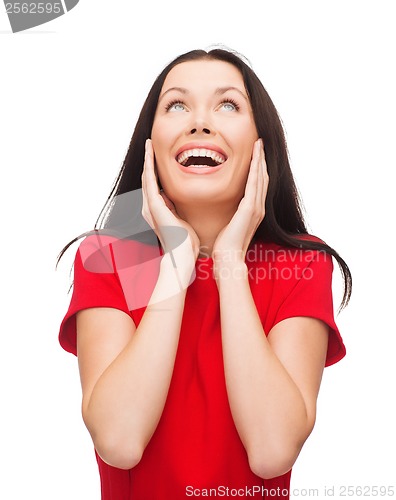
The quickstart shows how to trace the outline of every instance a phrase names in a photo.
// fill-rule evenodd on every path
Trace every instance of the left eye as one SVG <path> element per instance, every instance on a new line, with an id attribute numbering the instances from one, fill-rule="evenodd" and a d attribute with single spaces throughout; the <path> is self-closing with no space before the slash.
<path id="1" fill-rule="evenodd" d="M 236 111 L 238 108 L 236 104 L 232 102 L 228 101 L 226 101 L 222 103 L 221 106 L 225 111 Z"/>
<path id="2" fill-rule="evenodd" d="M 181 102 L 171 102 L 173 103 L 169 103 L 169 104 L 166 108 L 167 111 L 175 111 L 173 112 L 184 111 L 185 109 L 185 105 Z"/>

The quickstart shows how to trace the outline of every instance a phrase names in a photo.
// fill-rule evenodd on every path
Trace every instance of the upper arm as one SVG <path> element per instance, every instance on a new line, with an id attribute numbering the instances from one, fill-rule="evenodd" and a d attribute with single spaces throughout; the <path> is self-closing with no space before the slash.
<path id="1" fill-rule="evenodd" d="M 327 324 L 320 320 L 310 317 L 293 317 L 282 320 L 273 327 L 269 333 L 268 340 L 274 352 L 298 388 L 304 400 L 310 424 L 313 428 L 316 412 L 316 404 L 327 353 L 329 328 Z"/>
<path id="2" fill-rule="evenodd" d="M 131 339 L 136 329 L 135 325 L 131 317 L 124 312 L 115 308 L 101 307 L 88 308 L 78 312 L 76 317 L 77 329 L 77 349 L 80 374 L 83 396 L 83 413 L 85 408 L 88 403 L 95 385 L 101 376 L 107 368 L 121 352 Z"/>

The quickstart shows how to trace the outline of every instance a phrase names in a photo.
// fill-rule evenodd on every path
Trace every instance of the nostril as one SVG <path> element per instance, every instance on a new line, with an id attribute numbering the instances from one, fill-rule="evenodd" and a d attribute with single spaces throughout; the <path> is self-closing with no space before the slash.
<path id="1" fill-rule="evenodd" d="M 202 132 L 206 134 L 210 134 L 211 133 L 209 129 L 208 128 L 204 128 L 203 127 Z M 194 128 L 192 129 L 191 129 L 190 133 L 193 134 L 197 132 L 197 130 L 198 129 Z"/>

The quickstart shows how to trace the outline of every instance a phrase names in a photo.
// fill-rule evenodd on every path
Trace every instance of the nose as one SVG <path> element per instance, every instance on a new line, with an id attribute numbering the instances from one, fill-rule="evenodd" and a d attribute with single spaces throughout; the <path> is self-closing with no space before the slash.
<path id="1" fill-rule="evenodd" d="M 215 133 L 214 129 L 209 122 L 210 122 L 208 115 L 206 110 L 200 110 L 192 113 L 190 125 L 188 128 L 188 133 L 192 135 L 194 134 L 196 135 L 203 134 L 208 135 L 212 135 Z"/>

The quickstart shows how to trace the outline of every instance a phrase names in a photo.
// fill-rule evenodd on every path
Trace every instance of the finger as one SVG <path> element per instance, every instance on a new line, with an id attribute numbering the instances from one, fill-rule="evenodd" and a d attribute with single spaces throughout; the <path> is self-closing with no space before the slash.
<path id="1" fill-rule="evenodd" d="M 147 139 L 146 143 L 145 164 L 145 189 L 147 200 L 147 207 L 150 213 L 155 228 L 157 228 L 159 223 L 165 224 L 164 217 L 166 218 L 166 213 L 162 212 L 165 206 L 165 202 L 160 193 L 156 175 L 155 176 L 154 157 L 154 153 L 151 140 Z"/>
<path id="2" fill-rule="evenodd" d="M 154 197 L 159 194 L 159 189 L 154 169 L 154 153 L 151 140 L 147 138 L 146 142 L 145 161 L 145 168 L 144 166 L 146 186 L 145 186 L 148 197 Z"/>
<path id="3" fill-rule="evenodd" d="M 265 210 L 265 202 L 267 195 L 269 183 L 269 178 L 266 160 L 265 153 L 264 144 L 262 144 L 262 158 L 263 166 L 262 164 L 263 180 L 263 181 L 262 202 L 263 204 Z"/>
<path id="4" fill-rule="evenodd" d="M 258 160 L 259 156 L 258 146 L 258 142 L 256 141 L 253 146 L 253 151 L 252 158 L 250 162 L 249 174 L 248 175 L 246 182 L 245 194 L 249 194 L 247 193 L 250 192 L 252 187 L 254 187 L 257 181 L 258 169 Z"/>
<path id="5" fill-rule="evenodd" d="M 258 149 L 259 149 L 258 153 L 257 170 L 257 178 L 256 195 L 255 199 L 256 209 L 260 210 L 262 206 L 262 195 L 264 179 L 263 174 L 262 159 L 263 161 L 262 152 L 262 143 L 261 139 L 258 140 L 259 144 Z"/>
<path id="6" fill-rule="evenodd" d="M 142 214 L 150 226 L 154 229 L 155 225 L 150 207 L 147 177 L 147 172 L 149 168 L 149 158 L 147 152 L 145 154 L 142 177 L 142 195 L 143 200 L 142 207 Z M 146 151 L 147 149 L 147 140 L 146 142 Z"/>
<path id="7" fill-rule="evenodd" d="M 259 151 L 259 145 L 257 140 L 253 147 L 253 152 L 251 161 L 248 175 L 245 190 L 245 197 L 250 198 L 255 191 L 255 189 L 257 186 L 258 171 Z"/>
<path id="8" fill-rule="evenodd" d="M 150 227 L 154 229 L 154 223 L 152 215 L 148 201 L 147 194 L 145 187 L 146 182 L 142 182 L 142 215 L 143 217 L 150 226 Z"/>
<path id="9" fill-rule="evenodd" d="M 146 140 L 145 149 L 144 163 L 143 167 L 142 178 L 142 188 L 147 197 L 147 172 L 149 168 L 149 158 L 147 148 L 148 150 L 148 141 L 150 140 Z"/>
<path id="10" fill-rule="evenodd" d="M 258 183 L 257 196 L 256 201 L 258 209 L 262 212 L 264 211 L 265 200 L 266 192 L 266 167 L 265 156 L 263 142 L 260 138 L 259 158 L 258 165 Z"/>
<path id="11" fill-rule="evenodd" d="M 151 140 L 147 138 L 146 145 L 144 172 L 144 187 L 146 199 L 146 209 L 148 212 L 152 222 L 151 226 L 157 233 L 160 238 L 160 227 L 174 224 L 174 216 L 172 213 L 160 191 L 155 172 L 154 159 L 154 152 Z M 170 199 L 169 202 L 171 204 Z"/>

